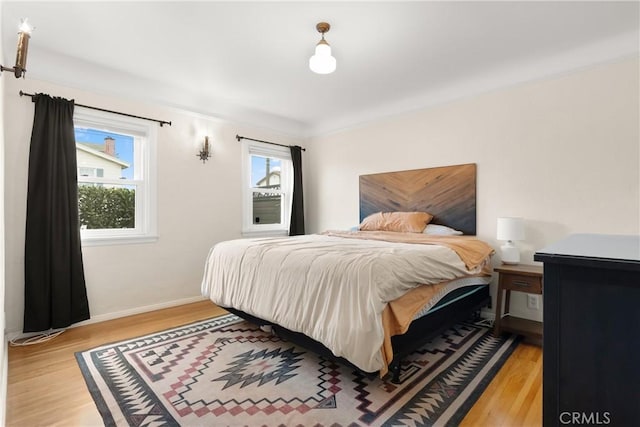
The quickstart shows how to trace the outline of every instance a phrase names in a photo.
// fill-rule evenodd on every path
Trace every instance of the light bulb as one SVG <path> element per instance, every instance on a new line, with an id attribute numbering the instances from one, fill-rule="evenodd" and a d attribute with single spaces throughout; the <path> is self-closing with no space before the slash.
<path id="1" fill-rule="evenodd" d="M 316 46 L 315 50 L 315 54 L 310 58 L 309 62 L 309 66 L 312 71 L 319 74 L 328 74 L 334 72 L 336 68 L 336 60 L 331 54 L 331 48 L 327 42 L 323 38 Z"/>
<path id="2" fill-rule="evenodd" d="M 24 18 L 21 23 L 20 27 L 19 28 L 19 32 L 25 33 L 30 35 L 33 29 L 29 24 L 27 18 Z"/>

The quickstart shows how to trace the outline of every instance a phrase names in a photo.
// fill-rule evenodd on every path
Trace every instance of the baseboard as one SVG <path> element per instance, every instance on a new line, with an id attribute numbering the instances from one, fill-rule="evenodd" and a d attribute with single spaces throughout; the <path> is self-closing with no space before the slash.
<path id="1" fill-rule="evenodd" d="M 205 300 L 207 299 L 201 296 L 200 296 L 170 301 L 162 303 L 144 306 L 116 312 L 93 316 L 88 320 L 76 323 L 68 327 L 68 329 L 92 324 L 115 319 L 148 312 L 197 302 Z M 19 331 L 8 331 L 5 336 L 9 341 L 17 339 L 29 337 L 39 333 L 23 333 Z"/>
<path id="2" fill-rule="evenodd" d="M 7 341 L 5 341 L 5 350 L 1 361 L 2 365 L 2 376 L 0 380 L 0 425 L 5 426 L 6 424 L 6 410 L 7 394 L 8 372 L 8 349 L 6 346 Z"/>

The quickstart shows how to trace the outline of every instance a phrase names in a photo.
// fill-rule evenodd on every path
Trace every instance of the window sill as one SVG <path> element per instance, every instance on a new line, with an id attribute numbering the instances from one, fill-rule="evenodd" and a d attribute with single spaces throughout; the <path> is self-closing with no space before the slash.
<path id="1" fill-rule="evenodd" d="M 81 244 L 83 247 L 96 246 L 121 245 L 154 243 L 158 240 L 158 236 L 154 235 L 147 235 L 143 236 L 131 236 L 87 237 L 81 238 Z"/>

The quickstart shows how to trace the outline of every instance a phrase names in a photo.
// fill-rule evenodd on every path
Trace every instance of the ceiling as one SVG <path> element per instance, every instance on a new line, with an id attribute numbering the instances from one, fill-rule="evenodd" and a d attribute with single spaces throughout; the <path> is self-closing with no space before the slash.
<path id="1" fill-rule="evenodd" d="M 24 16 L 35 26 L 30 43 L 26 77 L 91 91 L 142 100 L 277 130 L 295 136 L 306 137 L 324 134 L 406 112 L 620 58 L 639 56 L 639 2 L 306 2 L 55 2 L 2 2 L 3 64 L 11 66 L 14 59 L 17 25 Z M 326 36 L 337 62 L 336 73 L 318 76 L 310 71 L 307 63 L 319 38 L 314 25 L 321 20 L 332 24 Z"/>

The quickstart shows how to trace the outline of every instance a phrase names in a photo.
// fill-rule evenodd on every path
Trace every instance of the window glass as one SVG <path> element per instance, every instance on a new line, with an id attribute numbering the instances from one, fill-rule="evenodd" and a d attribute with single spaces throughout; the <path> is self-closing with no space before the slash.
<path id="1" fill-rule="evenodd" d="M 125 185 L 111 183 L 107 180 L 118 180 L 125 182 L 133 179 L 135 167 L 134 156 L 134 136 L 84 127 L 75 127 L 76 153 L 78 165 L 78 187 L 79 213 L 81 230 L 104 229 L 135 229 L 135 195 L 137 184 Z M 85 178 L 104 178 L 103 182 L 86 181 Z"/>
<path id="2" fill-rule="evenodd" d="M 122 185 L 79 182 L 78 192 L 79 212 L 79 218 L 81 226 L 81 230 L 102 229 L 135 229 L 135 198 L 136 186 L 132 185 Z"/>
<path id="3" fill-rule="evenodd" d="M 259 224 L 280 224 L 282 221 L 282 195 L 277 193 L 273 193 L 253 192 L 252 215 L 254 225 Z"/>
<path id="4" fill-rule="evenodd" d="M 251 171 L 252 187 L 257 188 L 280 188 L 280 184 L 282 160 L 277 158 L 252 155 L 251 158 Z"/>
<path id="5" fill-rule="evenodd" d="M 135 170 L 134 153 L 134 136 L 113 132 L 109 132 L 102 130 L 75 126 L 76 149 L 79 175 L 84 176 L 113 178 L 134 179 Z M 93 169 L 92 173 L 86 172 Z"/>

